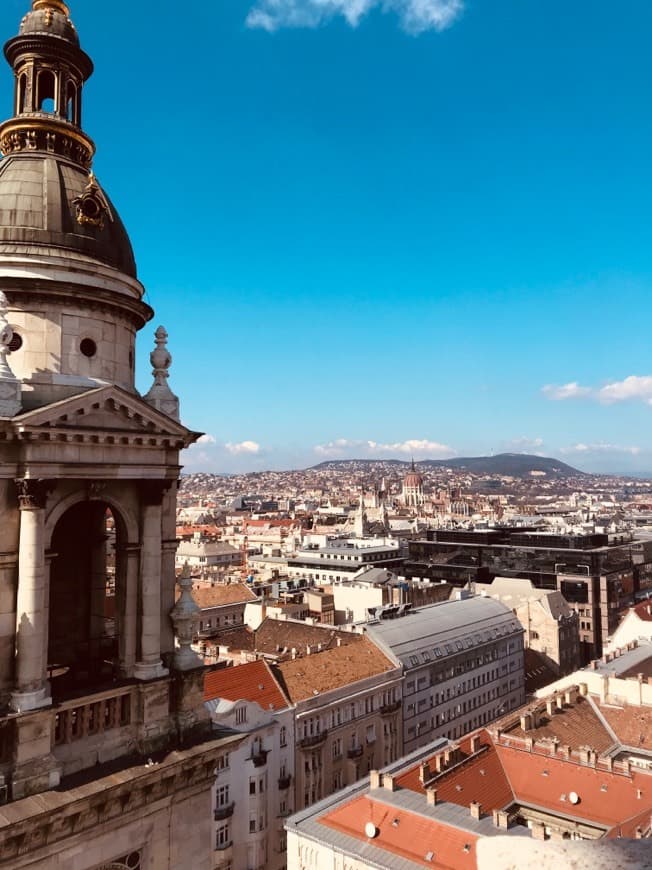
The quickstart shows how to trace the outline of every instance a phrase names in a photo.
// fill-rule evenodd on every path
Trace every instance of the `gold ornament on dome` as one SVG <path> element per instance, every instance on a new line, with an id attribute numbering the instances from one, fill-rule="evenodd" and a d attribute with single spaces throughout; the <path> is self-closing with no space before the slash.
<path id="1" fill-rule="evenodd" d="M 80 196 L 76 197 L 73 201 L 76 211 L 76 219 L 78 223 L 83 226 L 91 226 L 103 230 L 105 221 L 107 215 L 111 218 L 110 212 L 105 198 L 95 179 L 93 172 L 90 172 L 88 185 Z"/>
<path id="2" fill-rule="evenodd" d="M 33 0 L 32 7 L 33 11 L 45 10 L 48 11 L 58 11 L 69 17 L 69 7 L 61 0 Z"/>

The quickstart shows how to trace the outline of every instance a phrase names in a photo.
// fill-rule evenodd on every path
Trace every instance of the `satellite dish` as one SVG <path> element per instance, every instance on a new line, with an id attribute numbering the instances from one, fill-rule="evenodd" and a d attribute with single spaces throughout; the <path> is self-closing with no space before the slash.
<path id="1" fill-rule="evenodd" d="M 365 829 L 364 828 L 366 837 L 370 839 L 374 839 L 378 834 L 378 830 L 373 822 L 366 822 Z"/>
<path id="2" fill-rule="evenodd" d="M 569 801 L 574 805 L 578 804 L 580 800 L 579 795 L 575 792 L 573 791 L 569 793 Z"/>

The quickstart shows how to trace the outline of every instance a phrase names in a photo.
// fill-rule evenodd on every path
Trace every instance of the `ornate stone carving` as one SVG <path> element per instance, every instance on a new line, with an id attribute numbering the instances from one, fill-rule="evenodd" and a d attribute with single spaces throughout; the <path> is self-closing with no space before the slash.
<path id="1" fill-rule="evenodd" d="M 21 386 L 20 381 L 16 378 L 7 361 L 7 356 L 10 352 L 10 346 L 14 333 L 6 318 L 8 306 L 8 301 L 4 293 L 0 291 L 0 417 L 12 417 L 18 414 L 22 406 Z"/>
<path id="2" fill-rule="evenodd" d="M 168 335 L 164 327 L 159 326 L 155 334 L 155 340 L 156 346 L 150 355 L 150 360 L 153 370 L 154 383 L 144 398 L 147 403 L 173 419 L 179 421 L 179 399 L 171 390 L 167 382 L 172 361 L 172 357 L 167 348 Z"/>
<path id="3" fill-rule="evenodd" d="M 76 220 L 80 225 L 96 227 L 101 231 L 104 227 L 105 219 L 107 216 L 112 219 L 108 204 L 103 194 L 96 181 L 93 171 L 89 172 L 89 182 L 82 194 L 73 200 L 76 212 Z"/>
<path id="4" fill-rule="evenodd" d="M 48 491 L 50 490 L 50 485 L 48 481 L 36 479 L 16 479 L 15 482 L 18 492 L 19 506 L 21 510 L 37 510 L 45 508 Z"/>
<path id="5" fill-rule="evenodd" d="M 92 481 L 88 483 L 87 490 L 89 500 L 103 500 L 107 489 L 107 483 L 103 481 Z"/>
<path id="6" fill-rule="evenodd" d="M 175 650 L 173 663 L 176 670 L 188 670 L 202 666 L 202 660 L 197 653 L 191 649 L 195 625 L 199 615 L 200 609 L 192 597 L 192 578 L 189 565 L 187 561 L 177 582 L 181 590 L 181 594 L 170 614 L 179 647 Z"/>

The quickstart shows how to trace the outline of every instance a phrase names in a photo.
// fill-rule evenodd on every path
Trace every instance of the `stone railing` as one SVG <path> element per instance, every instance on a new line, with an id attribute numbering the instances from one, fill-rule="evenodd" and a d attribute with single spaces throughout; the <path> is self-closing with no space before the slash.
<path id="1" fill-rule="evenodd" d="M 54 745 L 68 744 L 95 734 L 98 734 L 131 724 L 132 708 L 131 686 L 120 691 L 97 697 L 91 701 L 87 699 L 84 703 L 80 703 L 80 699 L 68 701 L 59 705 L 53 712 L 54 719 L 53 738 Z"/>
<path id="2" fill-rule="evenodd" d="M 319 745 L 325 741 L 328 734 L 328 730 L 324 730 L 315 734 L 306 736 L 298 742 L 301 749 L 306 749 L 312 748 Z"/>

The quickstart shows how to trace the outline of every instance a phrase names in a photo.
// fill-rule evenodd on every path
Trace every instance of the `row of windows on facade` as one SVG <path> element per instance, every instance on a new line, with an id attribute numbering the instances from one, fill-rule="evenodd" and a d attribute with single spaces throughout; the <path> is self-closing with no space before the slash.
<path id="1" fill-rule="evenodd" d="M 482 654 L 475 653 L 471 656 L 463 659 L 457 658 L 452 665 L 447 663 L 445 667 L 433 667 L 428 671 L 431 684 L 442 682 L 464 673 L 475 670 L 479 667 L 521 651 L 523 647 L 523 638 L 518 638 L 506 645 L 500 647 L 496 646 Z M 412 693 L 415 689 L 415 680 L 408 680 L 406 684 L 406 694 Z M 428 676 L 420 676 L 418 680 L 418 686 L 427 685 Z"/>
<path id="2" fill-rule="evenodd" d="M 490 723 L 508 711 L 517 707 L 522 702 L 517 698 L 511 698 L 494 710 L 484 711 L 447 731 L 441 732 L 438 736 L 453 740 L 459 739 L 477 728 Z M 425 720 L 406 729 L 406 742 L 435 729 L 439 726 L 434 725 L 435 719 Z M 447 723 L 440 722 L 440 726 Z"/>
<path id="3" fill-rule="evenodd" d="M 490 689 L 486 692 L 471 697 L 468 701 L 464 701 L 436 715 L 434 723 L 436 728 L 440 723 L 444 723 L 458 716 L 463 715 L 470 711 L 490 702 L 506 692 L 515 688 L 522 682 L 521 678 L 514 678 L 501 684 Z M 449 696 L 442 693 L 441 698 L 437 692 L 434 697 L 420 699 L 417 705 L 413 703 L 406 706 L 406 720 L 423 712 L 428 706 L 428 701 L 431 709 L 448 700 Z"/>
<path id="4" fill-rule="evenodd" d="M 368 715 L 378 710 L 382 707 L 396 703 L 399 699 L 397 687 L 384 691 L 378 696 L 369 696 L 358 702 L 353 702 L 345 706 L 338 707 L 330 712 L 329 724 L 325 724 L 326 729 L 332 729 L 361 717 Z M 303 720 L 300 727 L 301 739 L 319 734 L 322 730 L 322 716 L 310 716 Z"/>
<path id="5" fill-rule="evenodd" d="M 456 639 L 454 648 L 452 643 L 445 643 L 440 646 L 433 647 L 433 651 L 435 659 L 453 655 L 457 652 L 462 652 L 465 648 L 469 649 L 478 644 L 482 644 L 490 641 L 493 639 L 490 631 L 484 631 L 484 638 L 479 634 L 465 638 L 464 641 Z M 424 650 L 420 653 L 421 661 L 417 654 L 410 654 L 409 659 L 410 665 L 417 667 L 421 662 L 427 663 L 433 660 L 430 650 Z M 517 643 L 522 644 L 522 638 L 518 638 L 510 642 L 508 646 L 502 647 L 498 649 L 511 651 L 518 648 Z M 495 628 L 493 631 L 493 637 L 498 638 L 506 633 L 503 629 Z M 510 632 L 509 628 L 506 632 Z"/>
<path id="6" fill-rule="evenodd" d="M 220 628 L 221 625 L 226 626 L 242 624 L 244 623 L 243 615 L 239 613 L 225 614 L 222 624 L 221 618 L 218 616 L 213 619 L 200 620 L 199 625 L 199 631 L 208 630 L 212 628 Z"/>
<path id="7" fill-rule="evenodd" d="M 467 693 L 496 680 L 517 669 L 518 663 L 513 657 L 509 662 L 491 670 L 483 671 L 470 679 L 461 681 L 455 685 L 448 687 L 440 693 L 436 692 L 431 698 L 432 704 L 438 704 Z M 446 679 L 431 679 L 429 685 L 427 676 L 423 676 L 416 681 L 411 681 L 406 684 L 406 696 L 432 685 L 442 682 Z"/>

